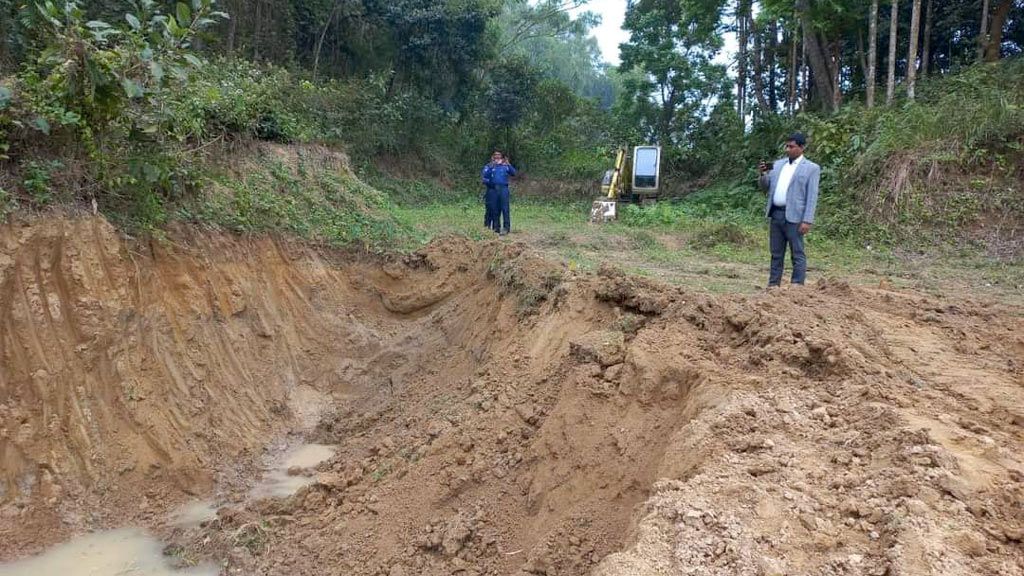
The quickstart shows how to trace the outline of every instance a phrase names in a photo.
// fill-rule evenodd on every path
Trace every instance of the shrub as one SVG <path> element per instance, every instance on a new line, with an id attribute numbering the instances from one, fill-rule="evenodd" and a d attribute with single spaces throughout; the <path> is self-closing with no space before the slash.
<path id="1" fill-rule="evenodd" d="M 75 0 L 38 4 L 25 17 L 35 19 L 32 28 L 40 45 L 12 86 L 0 93 L 0 153 L 20 156 L 21 186 L 33 205 L 45 204 L 54 198 L 48 179 L 57 165 L 29 157 L 30 151 L 49 142 L 50 150 L 88 168 L 82 176 L 84 193 L 125 221 L 149 230 L 163 221 L 165 200 L 187 185 L 188 153 L 170 152 L 166 141 L 182 134 L 180 119 L 170 112 L 174 91 L 188 79 L 190 71 L 204 65 L 191 51 L 191 42 L 199 32 L 227 14 L 213 10 L 214 0 L 192 0 L 191 4 L 178 3 L 174 14 L 164 14 L 154 0 L 140 0 L 136 11 L 125 14 L 123 23 L 114 24 L 98 20 L 87 20 L 83 4 Z M 12 128 L 19 133 L 11 143 L 2 138 Z M 76 156 L 84 152 L 86 162 L 78 162 Z M 17 149 L 11 144 L 22 144 L 25 149 Z"/>

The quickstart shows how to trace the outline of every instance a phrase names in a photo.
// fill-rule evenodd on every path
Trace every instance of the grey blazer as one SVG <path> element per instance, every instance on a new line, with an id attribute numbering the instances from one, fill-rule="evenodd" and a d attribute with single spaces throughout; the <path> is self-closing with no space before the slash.
<path id="1" fill-rule="evenodd" d="M 820 175 L 820 167 L 804 157 L 797 167 L 787 191 L 786 209 L 785 214 L 787 222 L 798 224 L 803 222 L 814 223 L 815 212 L 818 198 Z M 775 162 L 772 171 L 759 177 L 759 183 L 762 189 L 767 189 L 769 193 L 765 210 L 765 216 L 769 215 L 772 205 L 776 186 L 783 167 L 789 159 L 780 159 Z"/>

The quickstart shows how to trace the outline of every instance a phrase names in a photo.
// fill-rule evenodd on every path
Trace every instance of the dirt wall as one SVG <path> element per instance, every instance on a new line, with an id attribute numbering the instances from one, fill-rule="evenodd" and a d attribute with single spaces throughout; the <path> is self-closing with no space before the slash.
<path id="1" fill-rule="evenodd" d="M 373 352 L 377 344 L 364 336 L 369 329 L 351 316 L 352 310 L 388 312 L 379 295 L 358 286 L 362 279 L 345 275 L 317 251 L 266 238 L 248 240 L 184 230 L 172 231 L 166 240 L 142 244 L 124 242 L 110 225 L 99 217 L 44 218 L 8 223 L 0 228 L 0 459 L 0 498 L 5 516 L 39 524 L 54 540 L 86 525 L 102 524 L 103 516 L 124 520 L 182 495 L 206 493 L 224 461 L 252 460 L 275 434 L 297 427 L 309 407 L 301 404 L 303 388 L 342 394 L 347 385 L 331 367 L 332 354 L 353 357 Z M 38 538 L 38 531 L 3 531 L 5 547 L 17 548 L 23 538 Z"/>
<path id="2" fill-rule="evenodd" d="M 1024 471 L 1024 312 L 1014 307 L 881 288 L 864 291 L 833 280 L 751 296 L 702 294 L 633 277 L 611 268 L 583 274 L 543 260 L 518 243 L 442 238 L 415 254 L 384 256 L 323 251 L 268 238 L 241 238 L 189 229 L 170 230 L 166 240 L 141 246 L 124 242 L 101 218 L 47 218 L 6 224 L 0 233 L 0 453 L 3 459 L 0 557 L 17 557 L 84 530 L 138 523 L 159 531 L 184 560 L 215 560 L 231 574 L 549 574 L 893 574 L 1023 575 Z M 283 432 L 312 427 L 308 440 L 337 446 L 336 455 L 313 470 L 314 484 L 287 498 L 246 499 L 262 449 Z M 216 491 L 224 504 L 214 520 L 185 528 L 167 522 L 168 506 Z"/>

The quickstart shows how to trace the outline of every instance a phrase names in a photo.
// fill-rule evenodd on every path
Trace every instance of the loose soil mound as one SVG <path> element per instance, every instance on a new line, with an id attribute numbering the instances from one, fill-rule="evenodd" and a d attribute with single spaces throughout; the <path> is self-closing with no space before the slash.
<path id="1" fill-rule="evenodd" d="M 1021 310 L 886 290 L 859 290 L 834 281 L 750 297 L 706 296 L 630 277 L 612 268 L 580 277 L 540 260 L 521 245 L 446 239 L 408 257 L 339 255 L 267 239 L 242 240 L 181 230 L 141 253 L 123 247 L 103 220 L 49 220 L 3 228 L 0 255 L 0 450 L 3 466 L 0 556 L 16 558 L 83 529 L 138 523 L 162 530 L 177 558 L 222 560 L 229 574 L 833 574 L 1023 574 L 1024 507 L 1024 321 Z M 315 423 L 308 440 L 339 446 L 336 455 L 313 471 L 316 481 L 289 498 L 243 501 L 259 451 L 282 433 Z M 214 520 L 192 528 L 173 527 L 164 514 L 171 505 L 215 490 L 228 502 Z"/>

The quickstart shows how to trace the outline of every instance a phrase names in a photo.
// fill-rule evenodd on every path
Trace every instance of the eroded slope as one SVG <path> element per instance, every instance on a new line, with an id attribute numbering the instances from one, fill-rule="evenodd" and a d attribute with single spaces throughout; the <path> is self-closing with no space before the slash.
<path id="1" fill-rule="evenodd" d="M 523 245 L 444 238 L 412 256 L 386 257 L 332 253 L 266 239 L 248 240 L 186 230 L 172 231 L 167 242 L 131 252 L 100 219 L 51 220 L 4 228 L 0 261 L 3 363 L 0 385 L 4 471 L 2 554 L 12 558 L 83 529 L 138 523 L 159 529 L 182 560 L 215 559 L 231 574 L 875 574 L 1021 574 L 1024 324 L 1020 310 L 896 291 L 853 289 L 837 281 L 749 297 L 694 294 L 603 269 L 598 274 L 575 274 L 534 257 Z M 337 454 L 313 472 L 317 481 L 290 498 L 249 501 L 243 497 L 260 450 L 279 434 L 315 424 L 308 439 L 338 446 Z M 171 525 L 163 512 L 173 503 L 216 490 L 227 503 L 214 520 L 189 529 Z"/>

